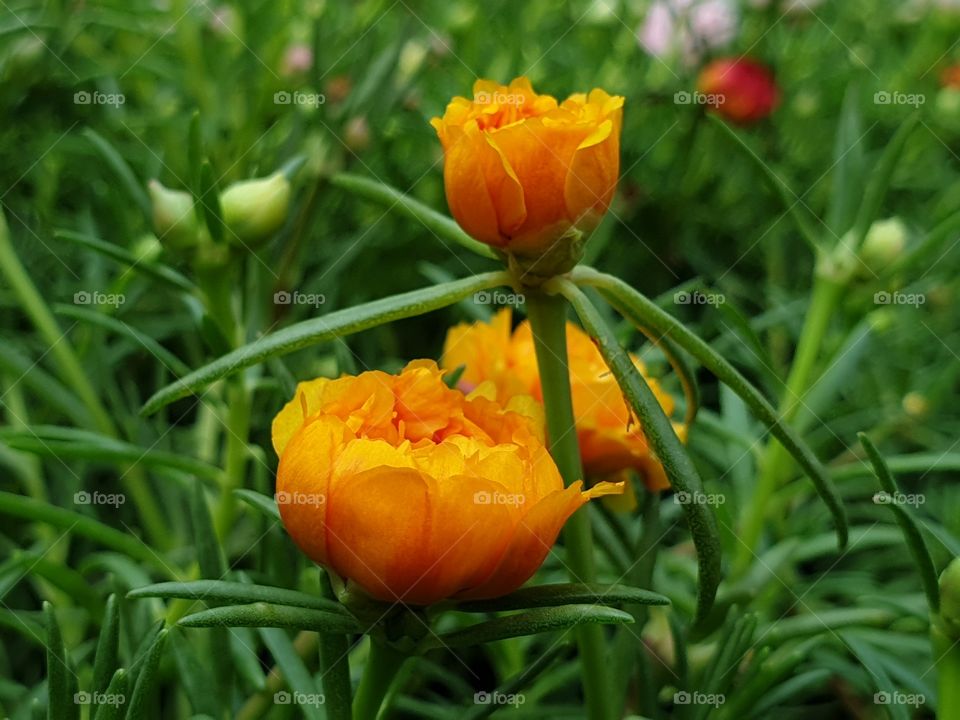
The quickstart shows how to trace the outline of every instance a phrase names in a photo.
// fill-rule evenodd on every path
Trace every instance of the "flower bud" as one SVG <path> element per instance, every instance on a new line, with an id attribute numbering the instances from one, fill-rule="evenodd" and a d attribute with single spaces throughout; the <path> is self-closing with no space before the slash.
<path id="1" fill-rule="evenodd" d="M 702 70 L 697 83 L 698 91 L 713 98 L 711 106 L 718 115 L 737 124 L 746 125 L 757 122 L 770 116 L 779 103 L 779 89 L 770 70 L 756 61 L 744 58 L 714 60 Z"/>
<path id="2" fill-rule="evenodd" d="M 954 638 L 960 639 L 960 557 L 953 560 L 942 574 L 940 578 L 940 597 L 941 603 L 940 614 L 948 633 Z"/>
<path id="3" fill-rule="evenodd" d="M 290 183 L 282 172 L 277 172 L 266 178 L 248 180 L 235 183 L 225 190 L 220 197 L 222 215 L 228 230 L 227 236 L 229 240 L 244 243 L 257 244 L 269 238 L 282 227 L 286 219 L 290 202 L 291 190 Z"/>
<path id="4" fill-rule="evenodd" d="M 901 255 L 906 245 L 907 229 L 903 222 L 897 217 L 875 221 L 871 226 L 867 234 L 860 252 L 860 258 L 869 269 L 875 273 L 882 271 Z"/>
<path id="5" fill-rule="evenodd" d="M 196 245 L 199 233 L 199 225 L 194 209 L 194 199 L 188 192 L 168 189 L 156 180 L 151 180 L 148 185 L 148 190 L 152 203 L 152 219 L 154 231 L 163 245 L 176 249 L 184 249 Z"/>

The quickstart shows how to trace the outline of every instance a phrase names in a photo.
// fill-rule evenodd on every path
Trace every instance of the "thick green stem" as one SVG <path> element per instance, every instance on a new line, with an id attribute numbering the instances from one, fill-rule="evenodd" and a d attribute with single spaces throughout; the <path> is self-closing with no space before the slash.
<path id="1" fill-rule="evenodd" d="M 845 285 L 830 278 L 816 276 L 812 296 L 794 358 L 778 410 L 781 420 L 789 425 L 802 404 L 805 393 L 809 390 L 825 333 Z M 734 565 L 734 574 L 742 574 L 752 561 L 757 548 L 771 498 L 784 478 L 791 456 L 776 439 L 771 438 L 766 447 L 761 463 L 759 480 L 741 527 L 740 538 L 742 542 L 738 547 Z"/>
<path id="2" fill-rule="evenodd" d="M 407 657 L 390 646 L 370 636 L 370 650 L 366 665 L 353 704 L 353 720 L 376 720 L 383 701 L 393 681 Z"/>
<path id="3" fill-rule="evenodd" d="M 76 394 L 86 408 L 95 427 L 103 434 L 115 438 L 121 437 L 111 416 L 101 402 L 70 342 L 64 333 L 15 252 L 4 216 L 0 209 L 0 271 L 7 279 L 23 309 L 45 342 L 60 371 L 60 375 Z M 125 492 L 129 494 L 147 533 L 159 548 L 166 549 L 171 545 L 165 521 L 149 489 L 143 470 L 135 465 L 121 469 L 121 479 Z"/>
<path id="4" fill-rule="evenodd" d="M 935 657 L 938 676 L 938 710 L 937 717 L 942 718 L 960 718 L 960 638 L 955 639 L 945 634 L 935 621 L 932 628 L 934 657 Z"/>
<path id="5" fill-rule="evenodd" d="M 566 341 L 566 301 L 558 296 L 550 296 L 531 288 L 526 295 L 526 307 L 533 332 L 546 416 L 550 452 L 566 484 L 584 479 L 572 405 Z M 578 642 L 587 707 L 590 720 L 608 720 L 613 717 L 607 680 L 606 658 L 603 629 L 594 625 L 585 625 L 577 628 Z M 564 541 L 571 580 L 586 583 L 595 582 L 595 575 L 592 531 L 588 513 L 582 510 L 573 515 L 564 527 Z"/>
<path id="6" fill-rule="evenodd" d="M 329 720 L 351 720 L 351 686 L 349 664 L 350 641 L 346 635 L 330 633 L 321 633 L 319 640 L 319 652 L 321 672 L 321 680 L 324 692 L 326 715 Z M 320 570 L 321 592 L 324 597 L 335 601 L 336 597 L 326 571 Z"/>

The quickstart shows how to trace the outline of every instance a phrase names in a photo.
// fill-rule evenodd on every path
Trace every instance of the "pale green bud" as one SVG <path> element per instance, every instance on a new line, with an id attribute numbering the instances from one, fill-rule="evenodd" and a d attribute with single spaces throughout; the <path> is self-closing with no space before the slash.
<path id="1" fill-rule="evenodd" d="M 865 238 L 860 254 L 862 260 L 872 272 L 879 273 L 902 255 L 907 242 L 907 229 L 904 223 L 897 217 L 875 221 L 871 226 Z"/>
<path id="2" fill-rule="evenodd" d="M 266 178 L 242 181 L 232 185 L 223 192 L 220 198 L 222 217 L 228 229 L 226 236 L 229 241 L 247 244 L 257 244 L 267 239 L 278 231 L 286 221 L 291 195 L 291 186 L 285 175 L 280 171 Z"/>
<path id="3" fill-rule="evenodd" d="M 198 238 L 199 228 L 194 209 L 194 198 L 187 192 L 168 189 L 156 180 L 151 180 L 148 185 L 148 189 L 152 204 L 152 220 L 155 233 L 163 245 L 179 249 L 195 246 Z"/>
<path id="4" fill-rule="evenodd" d="M 944 571 L 940 578 L 940 597 L 941 601 L 940 614 L 949 633 L 956 639 L 960 639 L 960 557 L 953 560 Z"/>

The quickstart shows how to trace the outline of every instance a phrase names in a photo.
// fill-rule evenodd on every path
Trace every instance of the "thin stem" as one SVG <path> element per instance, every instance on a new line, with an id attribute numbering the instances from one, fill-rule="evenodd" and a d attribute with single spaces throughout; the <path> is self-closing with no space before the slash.
<path id="1" fill-rule="evenodd" d="M 932 628 L 934 654 L 938 675 L 938 711 L 937 716 L 943 718 L 953 718 L 960 717 L 960 638 L 952 638 L 944 632 L 938 622 L 934 621 Z"/>
<path id="2" fill-rule="evenodd" d="M 322 682 L 325 699 L 326 716 L 330 720 L 351 720 L 351 686 L 349 664 L 350 642 L 346 635 L 322 633 L 319 640 L 319 652 Z M 320 575 L 321 592 L 324 597 L 335 600 L 336 596 L 326 572 L 321 570 Z"/>
<path id="3" fill-rule="evenodd" d="M 826 330 L 844 288 L 843 284 L 829 278 L 817 276 L 815 280 L 810 304 L 778 411 L 782 421 L 790 424 L 803 402 L 804 397 L 810 386 Z M 759 479 L 742 525 L 734 568 L 735 575 L 743 573 L 751 563 L 758 544 L 772 496 L 782 481 L 788 467 L 790 455 L 777 440 L 771 439 L 766 448 L 761 463 Z"/>
<path id="4" fill-rule="evenodd" d="M 230 380 L 227 395 L 228 411 L 225 442 L 224 484 L 222 488 L 215 523 L 217 535 L 222 541 L 231 528 L 235 513 L 235 500 L 233 490 L 244 486 L 244 480 L 248 455 L 247 444 L 250 427 L 250 395 L 245 379 L 245 372 Z"/>
<path id="5" fill-rule="evenodd" d="M 383 701 L 394 679 L 407 657 L 387 644 L 370 636 L 370 653 L 353 703 L 353 720 L 375 720 L 378 716 Z"/>
<path id="6" fill-rule="evenodd" d="M 546 416 L 550 451 L 566 485 L 583 479 L 583 474 L 573 412 L 567 356 L 566 335 L 566 301 L 558 296 L 551 296 L 532 288 L 527 294 L 527 311 L 533 332 Z M 593 624 L 576 628 L 588 714 L 590 720 L 607 720 L 612 717 L 611 698 L 607 681 L 606 657 L 603 629 Z M 582 510 L 573 515 L 564 527 L 564 542 L 571 579 L 576 582 L 590 583 L 596 580 L 592 532 L 589 515 Z"/>

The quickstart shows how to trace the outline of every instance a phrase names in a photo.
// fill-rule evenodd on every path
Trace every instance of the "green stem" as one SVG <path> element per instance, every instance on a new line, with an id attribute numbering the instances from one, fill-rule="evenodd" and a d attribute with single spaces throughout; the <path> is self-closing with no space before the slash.
<path id="1" fill-rule="evenodd" d="M 224 475 L 224 484 L 222 488 L 215 523 L 217 537 L 223 541 L 232 526 L 235 513 L 235 504 L 234 489 L 244 487 L 244 483 L 248 453 L 247 444 L 250 428 L 250 414 L 251 410 L 250 395 L 245 379 L 245 372 L 228 382 L 228 390 L 227 394 L 228 412 L 226 425 Z"/>
<path id="2" fill-rule="evenodd" d="M 944 632 L 935 619 L 932 629 L 934 654 L 938 675 L 938 709 L 937 718 L 960 718 L 960 638 L 952 638 Z"/>
<path id="3" fill-rule="evenodd" d="M 534 336 L 537 360 L 545 409 L 550 450 L 566 485 L 584 479 L 572 405 L 566 341 L 566 301 L 558 296 L 550 296 L 535 288 L 527 291 L 526 306 Z M 607 678 L 606 657 L 603 629 L 594 624 L 577 627 L 577 633 L 588 716 L 592 720 L 607 720 L 613 716 Z M 564 542 L 571 581 L 589 583 L 596 580 L 592 532 L 589 515 L 581 509 L 569 519 L 564 529 Z"/>
<path id="4" fill-rule="evenodd" d="M 321 677 L 325 699 L 326 716 L 330 720 L 351 720 L 351 686 L 349 664 L 350 641 L 346 635 L 332 633 L 319 633 L 319 650 Z M 321 594 L 328 599 L 335 600 L 336 596 L 327 573 L 321 569 L 320 576 Z"/>
<path id="5" fill-rule="evenodd" d="M 826 330 L 845 287 L 844 283 L 825 277 L 816 276 L 811 299 L 795 355 L 778 410 L 781 420 L 789 425 L 802 405 L 804 396 L 810 386 Z M 758 545 L 772 496 L 782 482 L 791 456 L 776 439 L 771 438 L 766 447 L 761 463 L 759 480 L 741 527 L 740 539 L 734 563 L 734 576 L 742 574 L 751 564 Z"/>
<path id="6" fill-rule="evenodd" d="M 353 720 L 375 720 L 378 716 L 383 701 L 394 679 L 407 657 L 387 644 L 370 636 L 370 650 L 366 665 L 353 703 Z"/>
<path id="7" fill-rule="evenodd" d="M 62 330 L 19 259 L 11 242 L 8 227 L 0 209 L 0 272 L 6 277 L 25 312 L 43 339 L 57 364 L 62 378 L 77 394 L 89 413 L 94 426 L 105 435 L 120 439 L 120 434 L 109 413 L 101 402 L 70 342 Z M 121 479 L 126 493 L 130 495 L 148 535 L 161 550 L 171 546 L 166 523 L 149 489 L 144 472 L 137 465 L 121 468 Z"/>

